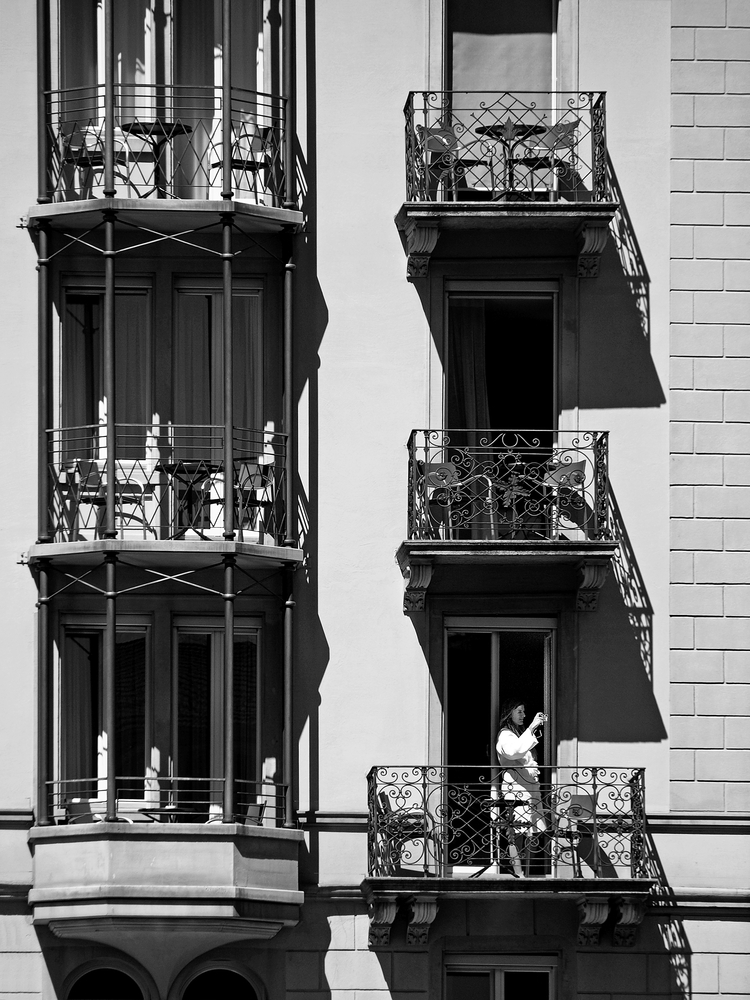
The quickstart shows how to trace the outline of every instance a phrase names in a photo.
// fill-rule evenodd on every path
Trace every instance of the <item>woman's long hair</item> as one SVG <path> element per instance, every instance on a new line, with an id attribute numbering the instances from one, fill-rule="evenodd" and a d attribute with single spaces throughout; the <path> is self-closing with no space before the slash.
<path id="1" fill-rule="evenodd" d="M 509 698 L 504 701 L 502 707 L 500 717 L 498 737 L 504 729 L 508 729 L 518 736 L 521 736 L 521 731 L 511 718 L 513 711 L 519 706 L 525 705 L 525 699 L 521 698 Z"/>

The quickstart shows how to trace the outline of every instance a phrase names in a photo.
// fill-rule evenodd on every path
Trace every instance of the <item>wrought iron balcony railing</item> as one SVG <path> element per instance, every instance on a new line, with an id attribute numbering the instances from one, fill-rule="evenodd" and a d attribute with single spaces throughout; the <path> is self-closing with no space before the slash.
<path id="1" fill-rule="evenodd" d="M 614 537 L 608 501 L 608 432 L 588 431 L 440 430 L 413 430 L 409 440 L 408 538 L 414 540 L 608 540 Z"/>
<path id="2" fill-rule="evenodd" d="M 115 85 L 114 142 L 115 185 L 118 197 L 141 199 L 184 199 L 217 200 L 221 198 L 224 137 L 222 129 L 222 88 L 210 86 Z M 46 128 L 48 196 L 54 202 L 102 197 L 104 190 L 105 132 L 105 95 L 103 86 L 48 92 Z M 262 205 L 280 207 L 284 200 L 284 100 L 280 97 L 233 88 L 231 102 L 231 163 L 234 197 Z"/>
<path id="3" fill-rule="evenodd" d="M 116 527 L 121 540 L 218 539 L 223 537 L 225 493 L 224 427 L 212 425 L 157 425 L 117 424 L 115 475 Z M 49 430 L 50 526 L 54 542 L 89 541 L 103 536 L 107 485 L 106 426 L 97 424 Z M 233 482 L 236 540 L 264 544 L 282 544 L 285 530 L 284 500 L 286 435 L 235 427 L 233 437 Z"/>
<path id="4" fill-rule="evenodd" d="M 225 778 L 167 777 L 116 777 L 116 813 L 119 821 L 131 823 L 210 823 L 222 821 L 222 807 Z M 49 814 L 57 825 L 104 822 L 106 814 L 106 779 L 91 777 L 48 782 Z M 282 827 L 284 822 L 285 786 L 271 781 L 234 780 L 234 822 L 275 827 Z"/>
<path id="5" fill-rule="evenodd" d="M 610 200 L 606 171 L 605 97 L 604 93 L 494 93 L 431 91 L 410 93 L 405 107 L 406 125 L 406 201 L 489 201 L 596 202 Z"/>
<path id="6" fill-rule="evenodd" d="M 468 878 L 486 874 L 554 878 L 647 878 L 643 768 L 583 767 L 539 767 L 539 791 L 529 790 L 527 776 L 511 768 L 459 766 L 374 766 L 368 776 L 369 823 L 368 830 L 369 875 L 376 877 L 417 877 Z"/>

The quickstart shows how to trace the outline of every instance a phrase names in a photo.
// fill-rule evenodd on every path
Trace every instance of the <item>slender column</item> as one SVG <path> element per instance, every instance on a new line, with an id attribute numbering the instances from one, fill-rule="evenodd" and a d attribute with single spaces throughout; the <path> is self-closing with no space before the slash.
<path id="1" fill-rule="evenodd" d="M 116 714 L 115 691 L 116 623 L 116 555 L 108 552 L 105 556 L 105 583 L 106 623 L 104 639 L 103 674 L 104 730 L 106 734 L 107 759 L 106 780 L 106 821 L 117 822 L 116 799 L 116 784 L 117 764 L 115 748 L 115 724 Z"/>
<path id="2" fill-rule="evenodd" d="M 222 218 L 223 315 L 224 379 L 224 452 L 223 456 L 225 487 L 224 520 L 224 538 L 228 541 L 234 540 L 234 475 L 233 452 L 233 306 L 232 243 L 232 214 L 226 213 Z"/>
<path id="3" fill-rule="evenodd" d="M 49 560 L 43 558 L 39 563 L 38 632 L 38 660 L 37 779 L 37 824 L 41 826 L 50 825 L 49 806 L 50 757 L 51 695 L 51 655 L 49 613 Z"/>
<path id="4" fill-rule="evenodd" d="M 294 453 L 293 422 L 294 418 L 293 397 L 293 279 L 295 266 L 290 257 L 285 266 L 284 274 L 283 331 L 284 357 L 284 376 L 283 389 L 284 395 L 283 418 L 286 437 L 285 456 L 285 531 L 284 546 L 294 547 L 296 543 L 296 511 L 294 485 Z"/>
<path id="5" fill-rule="evenodd" d="M 223 0 L 222 5 L 222 198 L 227 200 L 233 197 L 231 164 L 232 156 L 231 84 L 231 0 Z"/>
<path id="6" fill-rule="evenodd" d="M 283 713 L 283 781 L 285 788 L 284 826 L 290 828 L 294 826 L 294 801 L 293 796 L 294 774 L 293 691 L 293 613 L 295 605 L 293 598 L 292 582 L 293 578 L 291 571 L 287 571 L 287 591 L 288 595 L 285 605 L 284 616 Z"/>
<path id="7" fill-rule="evenodd" d="M 296 209 L 295 137 L 296 133 L 295 68 L 296 50 L 295 39 L 296 26 L 295 21 L 295 0 L 283 0 L 283 96 L 285 100 L 284 133 L 284 169 L 285 177 L 284 208 Z"/>
<path id="8" fill-rule="evenodd" d="M 50 454 L 48 433 L 52 425 L 52 355 L 51 336 L 52 332 L 49 263 L 49 234 L 47 222 L 43 221 L 39 225 L 38 292 L 38 365 L 39 369 L 38 400 L 38 542 L 43 543 L 53 540 L 50 525 Z"/>
<path id="9" fill-rule="evenodd" d="M 227 556 L 224 561 L 224 665 L 224 777 L 223 822 L 228 823 L 234 822 L 234 645 L 234 556 Z"/>
<path id="10" fill-rule="evenodd" d="M 51 86 L 50 31 L 49 0 L 37 0 L 37 90 L 38 112 L 38 203 L 42 204 L 51 202 L 48 186 L 48 171 L 50 163 L 49 148 L 50 139 L 48 131 L 48 103 Z"/>
<path id="11" fill-rule="evenodd" d="M 103 329 L 103 385 L 106 404 L 106 477 L 104 538 L 116 538 L 116 414 L 115 339 L 115 255 L 114 246 L 115 214 L 111 211 L 105 211 L 105 244 L 104 259 L 105 283 Z"/>
<path id="12" fill-rule="evenodd" d="M 105 198 L 111 198 L 115 196 L 114 179 L 114 33 L 113 0 L 104 0 L 105 34 L 105 79 L 104 108 L 105 115 L 104 130 L 104 188 L 103 193 Z"/>

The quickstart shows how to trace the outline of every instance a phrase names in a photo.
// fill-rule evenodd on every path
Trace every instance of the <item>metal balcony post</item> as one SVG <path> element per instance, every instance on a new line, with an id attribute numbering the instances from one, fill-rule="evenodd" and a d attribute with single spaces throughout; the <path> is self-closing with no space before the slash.
<path id="1" fill-rule="evenodd" d="M 222 217 L 223 320 L 224 341 L 223 345 L 224 381 L 224 445 L 223 454 L 224 476 L 224 538 L 228 541 L 234 540 L 234 503 L 233 414 L 233 302 L 232 247 L 232 213 L 226 213 Z"/>
<path id="2" fill-rule="evenodd" d="M 108 552 L 105 556 L 105 585 L 106 619 L 104 642 L 103 671 L 104 730 L 106 735 L 107 760 L 106 771 L 106 822 L 117 822 L 116 795 L 116 783 L 117 765 L 115 745 L 116 708 L 115 689 L 116 633 L 116 555 Z"/>
<path id="3" fill-rule="evenodd" d="M 47 110 L 51 86 L 50 29 L 49 0 L 37 0 L 37 59 L 38 149 L 38 203 L 42 204 L 51 202 L 48 187 L 48 171 L 50 162 L 49 149 L 49 136 L 47 116 Z"/>
<path id="4" fill-rule="evenodd" d="M 284 500 L 285 504 L 285 535 L 283 545 L 290 547 L 296 546 L 296 514 L 294 484 L 294 436 L 293 432 L 294 416 L 293 381 L 293 281 L 295 265 L 290 258 L 285 265 L 283 293 L 284 298 L 283 307 L 284 378 L 283 383 L 284 404 L 283 409 L 283 428 L 286 436 L 284 466 L 285 480 Z"/>
<path id="5" fill-rule="evenodd" d="M 224 776 L 223 823 L 234 822 L 234 659 L 234 556 L 227 556 L 224 560 L 224 655 L 223 660 L 224 688 Z"/>
<path id="6" fill-rule="evenodd" d="M 295 0 L 283 0 L 283 94 L 285 110 L 284 127 L 284 208 L 294 209 L 296 205 L 295 138 L 296 129 L 295 70 L 296 49 L 295 42 Z"/>
<path id="7" fill-rule="evenodd" d="M 49 431 L 52 425 L 52 326 L 49 267 L 49 234 L 47 222 L 42 221 L 39 226 L 38 289 L 38 364 L 39 368 L 38 401 L 38 542 L 51 542 L 50 509 Z"/>
<path id="8" fill-rule="evenodd" d="M 50 825 L 48 785 L 50 777 L 51 675 L 51 653 L 49 615 L 49 560 L 41 559 L 39 566 L 38 627 L 37 756 L 37 824 L 41 826 Z"/>
<path id="9" fill-rule="evenodd" d="M 104 128 L 104 188 L 103 193 L 105 198 L 113 198 L 115 194 L 114 181 L 114 33 L 113 0 L 104 0 L 105 30 L 105 58 L 104 111 L 105 115 Z"/>
<path id="10" fill-rule="evenodd" d="M 294 807 L 293 790 L 295 773 L 294 762 L 293 667 L 293 615 L 295 604 L 292 598 L 292 572 L 287 570 L 287 597 L 284 610 L 283 700 L 283 780 L 285 791 L 284 826 L 291 829 L 294 825 Z"/>
<path id="11" fill-rule="evenodd" d="M 106 470 L 104 538 L 117 538 L 116 524 L 116 422 L 115 327 L 115 257 L 114 242 L 115 216 L 113 211 L 105 211 L 105 242 L 104 259 L 105 283 L 103 329 L 103 382 L 106 411 Z"/>
<path id="12" fill-rule="evenodd" d="M 232 182 L 232 119 L 231 82 L 232 78 L 231 65 L 231 0 L 223 0 L 222 7 L 222 199 L 229 200 L 233 197 Z"/>

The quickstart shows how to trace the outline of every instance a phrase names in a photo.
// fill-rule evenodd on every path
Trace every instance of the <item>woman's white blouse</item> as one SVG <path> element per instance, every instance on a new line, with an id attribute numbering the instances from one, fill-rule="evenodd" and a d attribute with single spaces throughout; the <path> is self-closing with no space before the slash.
<path id="1" fill-rule="evenodd" d="M 496 747 L 497 753 L 501 763 L 512 762 L 522 765 L 532 762 L 534 759 L 530 752 L 539 742 L 530 729 L 526 729 L 519 737 L 509 729 L 505 729 L 500 732 Z"/>

